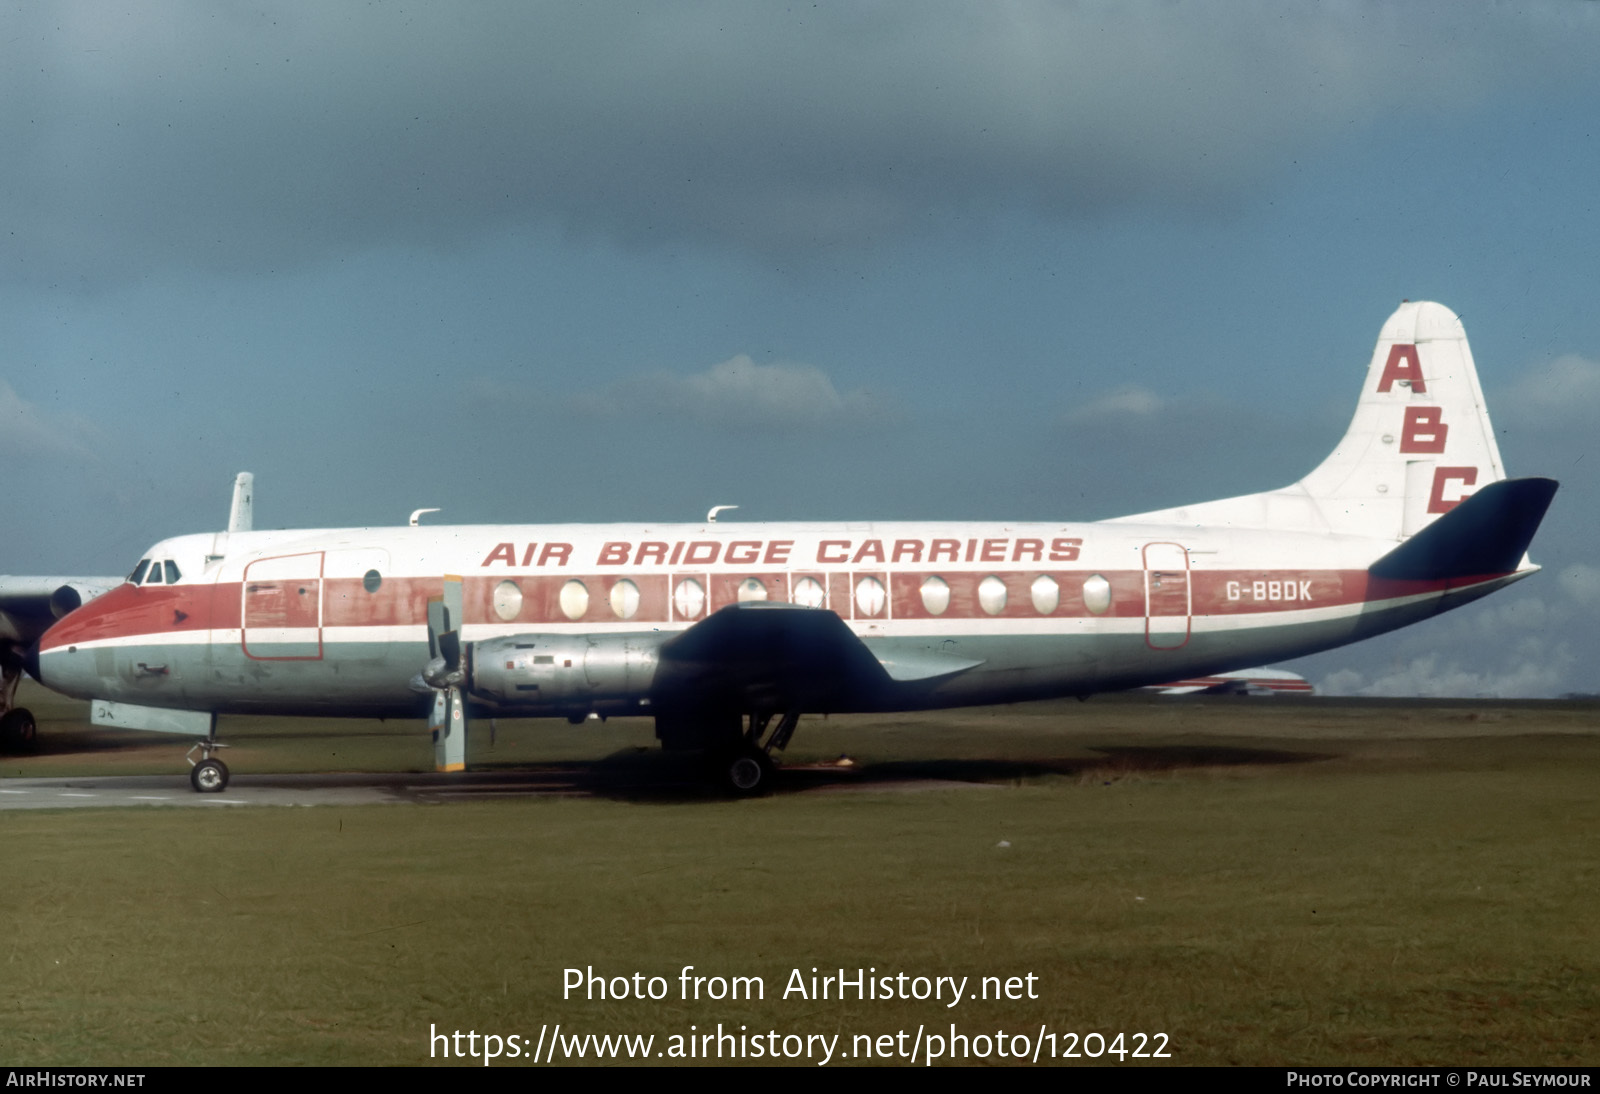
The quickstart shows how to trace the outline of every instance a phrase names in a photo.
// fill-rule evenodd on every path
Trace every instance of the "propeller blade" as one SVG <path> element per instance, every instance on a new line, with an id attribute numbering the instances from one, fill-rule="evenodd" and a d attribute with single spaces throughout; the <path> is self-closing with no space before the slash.
<path id="1" fill-rule="evenodd" d="M 436 746 L 436 756 L 441 736 L 447 727 L 448 719 L 448 698 L 445 690 L 439 689 L 434 689 L 434 700 L 429 712 L 428 726 Z"/>
<path id="2" fill-rule="evenodd" d="M 468 723 L 465 693 L 462 686 L 467 679 L 469 653 L 461 639 L 460 629 L 464 614 L 463 578 L 456 575 L 445 575 L 441 596 L 429 599 L 427 613 L 430 662 L 423 675 L 435 689 L 435 698 L 428 721 L 435 748 L 436 769 L 440 771 L 464 771 Z"/>
<path id="3" fill-rule="evenodd" d="M 462 577 L 455 575 L 445 575 L 443 587 L 443 603 L 446 610 L 447 622 L 440 635 L 440 652 L 454 672 L 462 668 L 460 635 L 460 629 L 464 618 Z"/>
<path id="4" fill-rule="evenodd" d="M 439 647 L 438 636 L 449 629 L 445 605 L 442 596 L 427 600 L 427 618 L 430 659 L 440 657 L 441 653 Z"/>
<path id="5" fill-rule="evenodd" d="M 448 671 L 457 671 L 461 664 L 461 645 L 459 635 L 456 631 L 451 630 L 439 634 L 437 638 L 438 656 L 442 657 L 448 667 Z"/>
<path id="6" fill-rule="evenodd" d="M 467 718 L 465 698 L 461 688 L 453 686 L 439 692 L 435 705 L 435 715 L 443 724 L 434 734 L 436 771 L 465 771 L 466 762 Z"/>

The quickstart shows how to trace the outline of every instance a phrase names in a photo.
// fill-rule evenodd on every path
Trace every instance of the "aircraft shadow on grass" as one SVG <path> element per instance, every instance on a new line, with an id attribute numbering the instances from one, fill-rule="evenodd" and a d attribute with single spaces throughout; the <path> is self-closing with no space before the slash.
<path id="1" fill-rule="evenodd" d="M 1337 758 L 1331 753 L 1207 745 L 1161 745 L 1153 746 L 1106 746 L 1092 749 L 1100 755 L 1059 758 L 1011 759 L 987 758 L 894 760 L 782 767 L 769 792 L 774 796 L 833 790 L 910 790 L 942 784 L 1005 785 L 1039 779 L 1066 777 L 1090 784 L 1109 784 L 1125 778 L 1216 768 L 1249 768 L 1307 764 Z M 703 768 L 691 757 L 631 748 L 598 761 L 542 765 L 535 774 L 522 765 L 508 765 L 497 772 L 496 786 L 520 779 L 567 785 L 569 793 L 629 801 L 707 801 L 722 795 L 704 779 Z M 495 772 L 494 764 L 480 764 L 478 771 Z"/>

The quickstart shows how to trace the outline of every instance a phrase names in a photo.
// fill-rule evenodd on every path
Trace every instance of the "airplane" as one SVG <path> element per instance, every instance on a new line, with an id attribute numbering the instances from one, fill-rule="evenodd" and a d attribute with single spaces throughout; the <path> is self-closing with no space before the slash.
<path id="1" fill-rule="evenodd" d="M 1148 685 L 1139 690 L 1165 696 L 1196 694 L 1219 695 L 1232 695 L 1313 694 L 1315 689 L 1303 676 L 1288 670 L 1263 667 L 1217 673 L 1171 681 L 1158 685 Z"/>
<path id="2" fill-rule="evenodd" d="M 20 576 L 0 575 L 0 753 L 28 752 L 36 745 L 37 723 L 32 711 L 16 705 L 17 692 L 30 651 L 52 624 L 84 603 L 109 591 L 123 581 L 119 577 Z"/>
<path id="3" fill-rule="evenodd" d="M 121 576 L 69 577 L 0 575 L 0 752 L 31 752 L 37 741 L 37 722 L 30 710 L 15 706 L 16 693 L 33 649 L 53 622 L 125 582 Z M 229 531 L 249 530 L 252 522 L 253 475 L 245 471 L 236 475 L 229 521 Z"/>
<path id="4" fill-rule="evenodd" d="M 50 688 L 91 701 L 94 722 L 192 735 L 191 783 L 198 792 L 222 791 L 230 775 L 216 754 L 218 714 L 331 715 L 428 718 L 438 770 L 464 769 L 469 719 L 500 716 L 651 716 L 663 748 L 703 751 L 717 780 L 735 794 L 763 793 L 802 713 L 916 710 L 1094 694 L 1219 673 L 1339 647 L 1461 606 L 1537 572 L 1525 553 L 1558 486 L 1547 478 L 1506 479 L 1461 320 L 1439 303 L 1406 301 L 1383 325 L 1349 429 L 1329 457 L 1296 484 L 1265 492 L 1092 523 L 737 523 L 641 524 L 426 526 L 236 532 L 172 537 L 151 547 L 122 585 L 54 623 L 37 648 L 37 675 Z"/>

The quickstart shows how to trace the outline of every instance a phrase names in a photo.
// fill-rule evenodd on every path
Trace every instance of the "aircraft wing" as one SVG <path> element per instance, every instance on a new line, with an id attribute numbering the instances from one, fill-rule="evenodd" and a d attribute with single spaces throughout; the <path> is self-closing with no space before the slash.
<path id="1" fill-rule="evenodd" d="M 935 679 L 967 670 L 982 663 L 911 643 L 888 644 L 861 639 L 835 612 L 776 602 L 750 602 L 727 606 L 661 646 L 658 690 L 669 703 L 737 699 L 747 707 L 827 709 L 863 692 L 886 691 L 898 684 Z"/>
<path id="2" fill-rule="evenodd" d="M 0 575 L 0 647 L 23 647 L 35 642 L 57 619 L 123 582 L 123 577 L 77 577 Z"/>

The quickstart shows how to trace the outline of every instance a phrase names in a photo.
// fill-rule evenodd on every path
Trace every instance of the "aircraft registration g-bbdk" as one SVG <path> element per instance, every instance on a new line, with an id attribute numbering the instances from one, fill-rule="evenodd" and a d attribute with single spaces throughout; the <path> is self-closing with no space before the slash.
<path id="1" fill-rule="evenodd" d="M 203 757 L 190 772 L 196 790 L 221 790 L 229 773 L 215 756 L 217 714 L 428 716 L 440 770 L 464 767 L 468 717 L 651 715 L 665 748 L 704 750 L 734 792 L 763 790 L 802 713 L 928 709 L 1097 693 L 1229 671 L 1337 647 L 1456 608 L 1537 571 L 1525 554 L 1558 484 L 1544 478 L 1506 479 L 1462 325 L 1443 305 L 1405 302 L 1384 325 L 1349 430 L 1328 459 L 1296 484 L 1267 492 L 1094 523 L 715 523 L 671 525 L 416 526 L 186 535 L 156 543 L 121 585 L 56 622 L 39 643 L 37 673 L 48 687 L 92 701 L 95 722 L 195 735 Z"/>

